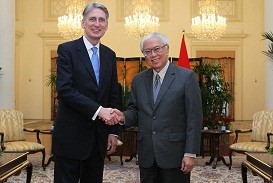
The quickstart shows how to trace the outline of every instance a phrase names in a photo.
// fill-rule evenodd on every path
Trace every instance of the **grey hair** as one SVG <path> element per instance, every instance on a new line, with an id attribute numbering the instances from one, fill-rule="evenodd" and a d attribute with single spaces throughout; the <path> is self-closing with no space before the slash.
<path id="1" fill-rule="evenodd" d="M 95 2 L 93 3 L 88 3 L 85 8 L 82 14 L 83 16 L 83 20 L 85 19 L 87 15 L 92 9 L 97 8 L 102 10 L 106 15 L 106 19 L 107 21 L 109 17 L 109 13 L 108 10 L 105 5 L 104 5 L 100 3 Z"/>
<path id="2" fill-rule="evenodd" d="M 158 32 L 154 32 L 149 34 L 148 34 L 143 37 L 140 43 L 140 49 L 142 53 L 144 52 L 143 48 L 144 46 L 144 42 L 148 40 L 153 38 L 157 38 L 161 40 L 161 42 L 165 45 L 169 45 L 169 41 L 167 37 L 165 35 Z"/>

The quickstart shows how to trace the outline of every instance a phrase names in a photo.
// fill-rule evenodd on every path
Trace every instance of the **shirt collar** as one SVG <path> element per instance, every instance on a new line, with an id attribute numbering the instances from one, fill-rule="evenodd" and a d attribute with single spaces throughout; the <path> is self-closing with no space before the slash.
<path id="1" fill-rule="evenodd" d="M 83 36 L 83 41 L 87 50 L 89 50 L 93 47 L 94 47 L 94 45 L 93 45 L 89 42 L 85 36 Z M 99 52 L 99 42 L 96 46 L 95 44 L 95 47 L 97 47 Z"/>
<path id="2" fill-rule="evenodd" d="M 167 61 L 167 64 L 163 67 L 161 71 L 157 73 L 155 70 L 153 70 L 153 74 L 155 78 L 156 73 L 157 74 L 161 77 L 160 78 L 162 82 L 164 78 L 170 63 L 171 62 Z"/>

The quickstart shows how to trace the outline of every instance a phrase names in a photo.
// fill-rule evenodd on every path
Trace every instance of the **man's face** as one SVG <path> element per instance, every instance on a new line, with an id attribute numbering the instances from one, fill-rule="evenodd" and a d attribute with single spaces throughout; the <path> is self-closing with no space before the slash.
<path id="1" fill-rule="evenodd" d="M 162 43 L 160 39 L 156 38 L 151 38 L 153 39 L 146 40 L 143 45 L 143 48 L 145 59 L 150 66 L 155 70 L 158 72 L 165 66 L 168 60 L 169 46 Z"/>
<path id="2" fill-rule="evenodd" d="M 108 21 L 106 18 L 106 14 L 100 9 L 97 8 L 93 9 L 88 13 L 86 17 L 82 22 L 82 26 L 84 30 L 85 36 L 90 40 L 99 40 L 105 33 L 108 28 Z"/>

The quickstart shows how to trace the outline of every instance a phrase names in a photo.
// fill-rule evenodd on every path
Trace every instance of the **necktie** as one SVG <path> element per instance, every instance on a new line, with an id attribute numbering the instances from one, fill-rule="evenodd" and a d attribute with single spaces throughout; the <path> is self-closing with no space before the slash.
<path id="1" fill-rule="evenodd" d="M 97 82 L 98 85 L 99 83 L 99 76 L 100 64 L 97 52 L 98 48 L 97 47 L 93 47 L 91 48 L 93 52 L 92 56 L 91 61 L 95 74 Z"/>
<path id="2" fill-rule="evenodd" d="M 155 102 L 158 94 L 161 86 L 160 77 L 157 73 L 156 76 L 154 83 L 153 90 L 154 103 Z"/>

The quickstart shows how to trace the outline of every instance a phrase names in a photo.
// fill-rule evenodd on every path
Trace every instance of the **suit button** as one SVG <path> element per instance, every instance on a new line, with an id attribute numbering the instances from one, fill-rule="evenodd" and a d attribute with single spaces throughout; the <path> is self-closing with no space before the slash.
<path id="1" fill-rule="evenodd" d="M 154 121 L 156 118 L 154 115 L 153 117 Z"/>
<path id="2" fill-rule="evenodd" d="M 152 134 L 155 135 L 156 135 L 156 132 L 154 130 Z"/>

